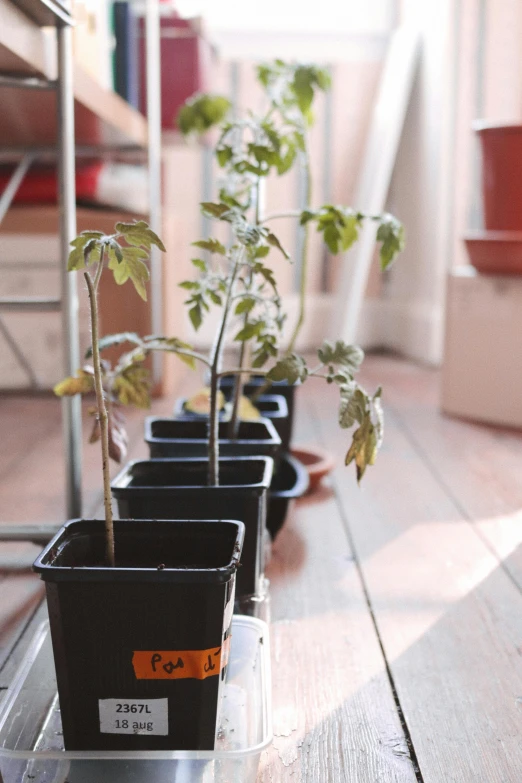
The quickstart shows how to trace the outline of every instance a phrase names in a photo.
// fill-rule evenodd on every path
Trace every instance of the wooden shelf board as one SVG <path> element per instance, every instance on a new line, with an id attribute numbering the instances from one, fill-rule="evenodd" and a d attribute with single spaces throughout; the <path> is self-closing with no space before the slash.
<path id="1" fill-rule="evenodd" d="M 147 122 L 144 116 L 123 100 L 120 96 L 105 88 L 78 66 L 74 68 L 74 93 L 75 99 L 76 143 L 82 145 L 134 145 L 145 148 L 147 142 Z M 3 87 L 0 91 L 0 146 L 51 145 L 56 143 L 56 96 L 53 90 L 43 91 L 23 88 Z M 48 78 L 55 78 L 55 56 L 49 36 L 7 0 L 0 0 L 0 71 L 10 73 L 38 74 Z"/>

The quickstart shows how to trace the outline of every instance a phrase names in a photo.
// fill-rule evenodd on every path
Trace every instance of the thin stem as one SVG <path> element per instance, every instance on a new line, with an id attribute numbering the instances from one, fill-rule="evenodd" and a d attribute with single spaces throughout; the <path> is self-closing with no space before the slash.
<path id="1" fill-rule="evenodd" d="M 228 319 L 234 294 L 236 279 L 242 260 L 243 252 L 239 251 L 236 257 L 230 278 L 220 326 L 214 347 L 211 366 L 210 401 L 209 436 L 209 461 L 208 484 L 214 486 L 219 486 L 219 417 L 217 401 L 219 387 L 219 371 L 224 345 L 224 341 Z"/>
<path id="2" fill-rule="evenodd" d="M 290 355 L 293 351 L 300 331 L 304 322 L 305 314 L 305 306 L 308 271 L 307 267 L 309 239 L 309 227 L 307 223 L 303 226 L 303 241 L 301 251 L 301 268 L 299 298 L 299 305 L 298 318 L 293 331 L 286 351 L 286 355 Z M 312 195 L 312 179 L 310 161 L 307 147 L 304 156 L 304 169 L 306 180 L 306 208 L 310 207 Z"/>
<path id="3" fill-rule="evenodd" d="M 94 281 L 86 270 L 84 274 L 88 289 L 90 305 L 90 313 L 91 325 L 95 390 L 101 438 L 104 506 L 105 512 L 106 548 L 106 558 L 109 566 L 115 567 L 114 532 L 111 498 L 109 462 L 109 448 L 108 415 L 103 392 L 102 376 L 99 347 L 99 326 L 97 290 L 104 264 L 104 254 L 103 249 Z"/>
<path id="4" fill-rule="evenodd" d="M 303 211 L 300 210 L 292 210 L 292 211 L 280 213 L 275 213 L 267 215 L 260 223 L 263 224 L 272 220 L 286 218 L 291 218 L 300 217 Z"/>

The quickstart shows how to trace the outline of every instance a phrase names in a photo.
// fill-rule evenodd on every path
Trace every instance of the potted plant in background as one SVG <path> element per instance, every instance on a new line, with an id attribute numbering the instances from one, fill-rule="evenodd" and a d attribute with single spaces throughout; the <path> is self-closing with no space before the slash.
<path id="1" fill-rule="evenodd" d="M 348 249 L 357 239 L 362 220 L 368 219 L 377 222 L 376 240 L 381 243 L 380 253 L 382 269 L 387 269 L 403 246 L 403 227 L 391 214 L 365 215 L 350 208 L 328 205 L 312 209 L 312 184 L 308 132 L 313 120 L 313 102 L 318 90 L 327 91 L 330 87 L 330 77 L 326 70 L 315 65 L 291 64 L 279 60 L 269 65 L 260 65 L 257 70 L 258 79 L 266 93 L 266 109 L 260 116 L 248 113 L 238 119 L 227 121 L 227 100 L 219 96 L 200 95 L 189 100 L 179 113 L 178 125 L 186 135 L 202 133 L 217 123 L 222 130 L 215 151 L 216 160 L 225 173 L 219 195 L 221 204 L 250 215 L 250 221 L 255 230 L 271 225 L 273 221 L 283 218 L 298 219 L 304 233 L 299 261 L 301 276 L 298 316 L 285 351 L 287 358 L 292 355 L 305 318 L 305 310 L 308 262 L 309 227 L 315 223 L 330 251 L 335 254 Z M 290 417 L 285 420 L 278 409 L 275 414 L 284 452 L 289 452 L 295 387 L 283 380 L 277 383 L 263 376 L 229 375 L 222 378 L 220 384 L 230 402 L 232 429 L 242 401 L 241 391 L 250 396 L 263 415 L 270 415 L 274 404 L 274 397 L 267 399 L 264 395 L 272 383 L 276 384 L 274 391 L 284 394 Z M 304 209 L 264 215 L 262 207 L 263 183 L 270 174 L 284 175 L 297 165 L 301 167 L 306 180 L 306 203 Z M 302 492 L 305 487 L 295 461 L 285 457 L 285 470 L 273 479 L 279 484 L 272 487 L 272 497 L 291 497 L 292 489 Z M 205 397 L 200 392 L 194 399 L 177 401 L 176 414 L 205 410 Z M 244 310 L 244 330 L 262 328 L 251 316 L 252 299 L 237 307 L 237 315 Z M 276 355 L 273 345 L 266 345 L 253 357 L 252 368 L 258 368 Z M 238 363 L 241 368 L 248 362 L 249 342 L 241 339 L 245 332 L 240 330 L 236 338 L 241 344 Z M 202 208 L 216 218 L 220 205 L 207 205 Z M 192 295 L 189 301 L 195 308 L 201 301 Z M 198 290 L 190 280 L 182 285 L 191 290 Z M 281 523 L 269 519 L 269 526 L 272 530 Z M 195 327 L 199 326 L 199 311 L 195 310 Z M 316 480 L 316 467 L 311 467 L 311 478 Z"/>
<path id="2" fill-rule="evenodd" d="M 146 355 L 134 350 L 121 359 L 114 372 L 101 361 L 98 328 L 98 288 L 106 266 L 121 285 L 130 278 L 141 297 L 146 297 L 145 284 L 149 276 L 146 262 L 152 244 L 164 249 L 161 241 L 142 220 L 133 224 L 118 223 L 113 236 L 94 231 L 83 233 L 73 241 L 68 270 L 83 269 L 89 295 L 92 335 L 92 367 L 57 385 L 58 394 L 96 393 L 94 438 L 101 442 L 105 519 L 68 521 L 35 562 L 34 569 L 45 579 L 65 746 L 67 750 L 213 749 L 216 732 L 219 700 L 226 663 L 234 596 L 235 574 L 239 561 L 244 530 L 241 521 L 202 521 L 112 520 L 109 457 L 122 457 L 121 421 L 116 414 L 116 403 L 144 403 L 148 394 L 142 363 Z"/>
<path id="3" fill-rule="evenodd" d="M 228 493 L 230 479 L 220 480 L 220 447 L 251 454 L 257 446 L 240 437 L 250 423 L 239 420 L 242 380 L 256 373 L 271 383 L 281 382 L 291 386 L 317 376 L 340 387 L 339 423 L 347 429 L 358 423 L 346 460 L 355 461 L 359 480 L 369 464 L 373 464 L 381 439 L 382 419 L 379 390 L 371 397 L 356 382 L 355 375 L 364 356 L 359 347 L 325 341 L 318 351 L 318 366 L 311 368 L 295 352 L 280 354 L 281 333 L 285 317 L 277 285 L 277 276 L 265 260 L 272 249 L 289 259 L 276 234 L 265 224 L 276 216 L 262 217 L 260 206 L 261 181 L 273 170 L 284 175 L 304 145 L 303 128 L 311 94 L 322 79 L 314 68 L 276 64 L 274 79 L 283 79 L 285 91 L 291 90 L 294 98 L 280 97 L 262 118 L 249 117 L 236 123 L 225 123 L 216 151 L 220 163 L 230 168 L 218 201 L 202 203 L 203 214 L 229 226 L 232 239 L 227 247 L 215 237 L 194 242 L 208 257 L 192 259 L 199 277 L 180 283 L 189 293 L 186 303 L 194 329 L 198 329 L 212 305 L 221 311 L 213 347 L 208 357 L 173 338 L 153 336 L 142 340 L 136 351 L 169 350 L 205 367 L 211 379 L 208 394 L 208 421 L 152 419 L 147 422 L 147 437 L 153 457 L 178 455 L 178 459 L 133 463 L 123 470 L 112 485 L 122 515 L 163 517 L 188 489 L 179 476 L 197 470 L 183 456 L 194 452 L 186 433 L 192 431 L 197 447 L 206 451 L 198 466 L 199 476 L 208 469 L 208 487 L 189 486 L 199 515 L 207 509 L 202 497 L 215 498 L 217 490 Z M 388 266 L 402 246 L 402 225 L 390 215 L 366 216 L 348 208 L 327 205 L 316 210 L 307 209 L 297 214 L 304 226 L 314 221 L 331 248 L 347 248 L 357 239 L 359 225 L 367 218 L 378 222 L 382 261 Z M 263 521 L 259 515 L 254 525 L 239 514 L 246 526 L 243 566 L 238 577 L 238 594 L 254 595 L 263 573 Z M 220 385 L 226 377 L 234 378 L 234 391 L 229 420 L 220 422 Z M 229 322 L 236 329 L 232 341 L 240 344 L 237 366 L 223 368 Z M 193 100 L 189 107 L 193 115 L 192 126 L 188 114 L 181 126 L 198 130 L 209 125 L 201 116 L 200 98 Z M 275 115 L 279 115 L 283 127 L 275 127 Z M 210 98 L 204 97 L 205 117 Z M 297 100 L 299 116 L 293 116 Z M 232 476 L 240 468 L 232 466 Z"/>

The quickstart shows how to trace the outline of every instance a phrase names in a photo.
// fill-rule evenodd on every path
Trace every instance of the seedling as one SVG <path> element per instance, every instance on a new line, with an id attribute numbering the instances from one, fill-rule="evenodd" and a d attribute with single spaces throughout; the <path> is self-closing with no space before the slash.
<path id="1" fill-rule="evenodd" d="M 71 242 L 72 248 L 68 261 L 68 271 L 83 270 L 89 297 L 92 346 L 87 356 L 93 362 L 77 372 L 76 376 L 67 378 L 55 387 L 55 393 L 59 396 L 95 393 L 96 405 L 91 411 L 95 420 L 90 442 L 99 440 L 101 444 L 106 540 L 106 558 L 109 565 L 115 566 L 113 517 L 112 512 L 109 467 L 109 458 L 121 460 L 126 450 L 126 437 L 122 418 L 117 406 L 131 404 L 140 407 L 149 407 L 149 387 L 147 370 L 142 366 L 146 354 L 135 349 L 122 357 L 114 368 L 100 358 L 100 352 L 105 346 L 129 339 L 129 334 L 103 341 L 99 336 L 98 290 L 103 273 L 106 267 L 111 271 L 116 282 L 121 285 L 130 280 L 141 298 L 147 300 L 146 285 L 150 276 L 146 262 L 153 244 L 164 251 L 163 243 L 144 221 L 132 223 L 116 223 L 114 235 L 106 235 L 98 231 L 84 231 Z"/>

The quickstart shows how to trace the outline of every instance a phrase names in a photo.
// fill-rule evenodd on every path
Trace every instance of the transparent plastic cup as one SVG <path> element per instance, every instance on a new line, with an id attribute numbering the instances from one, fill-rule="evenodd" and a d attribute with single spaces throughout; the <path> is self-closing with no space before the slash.
<path id="1" fill-rule="evenodd" d="M 64 751 L 53 657 L 48 623 L 44 623 L 39 629 L 0 707 L 0 770 L 2 783 L 137 783 L 255 783 L 261 752 L 272 742 L 270 651 L 267 625 L 259 619 L 235 615 L 233 620 L 231 651 L 215 750 L 208 751 Z"/>

